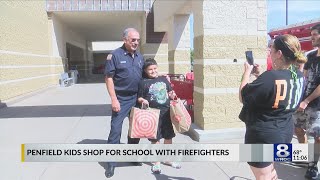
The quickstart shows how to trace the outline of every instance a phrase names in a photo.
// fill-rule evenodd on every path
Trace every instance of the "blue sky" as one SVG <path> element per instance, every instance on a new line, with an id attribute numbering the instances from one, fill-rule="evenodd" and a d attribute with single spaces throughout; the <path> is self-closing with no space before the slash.
<path id="1" fill-rule="evenodd" d="M 304 21 L 315 19 L 320 19 L 320 1 L 318 0 L 288 0 L 288 25 L 298 23 Z M 286 1 L 284 0 L 267 0 L 267 25 L 268 33 L 270 29 L 275 28 L 282 27 L 286 25 L 285 8 L 286 10 Z"/>

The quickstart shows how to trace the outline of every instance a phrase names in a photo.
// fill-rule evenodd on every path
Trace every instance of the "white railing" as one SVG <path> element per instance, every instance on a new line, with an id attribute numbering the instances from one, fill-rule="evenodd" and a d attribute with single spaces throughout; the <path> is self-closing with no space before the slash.
<path id="1" fill-rule="evenodd" d="M 49 11 L 150 11 L 152 7 L 154 0 L 46 0 L 46 10 Z"/>

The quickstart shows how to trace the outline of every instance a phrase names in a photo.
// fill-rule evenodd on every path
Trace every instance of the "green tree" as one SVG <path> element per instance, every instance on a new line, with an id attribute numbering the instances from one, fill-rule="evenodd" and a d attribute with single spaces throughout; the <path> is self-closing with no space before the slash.
<path id="1" fill-rule="evenodd" d="M 194 59 L 194 49 L 190 49 L 190 57 L 191 67 L 191 71 L 193 71 Z"/>

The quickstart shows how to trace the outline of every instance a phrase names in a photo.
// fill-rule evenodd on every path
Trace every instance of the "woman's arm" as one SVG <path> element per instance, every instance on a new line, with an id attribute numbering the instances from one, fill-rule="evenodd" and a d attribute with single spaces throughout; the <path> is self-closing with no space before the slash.
<path id="1" fill-rule="evenodd" d="M 250 75 L 253 69 L 253 65 L 251 65 L 246 62 L 244 64 L 244 72 L 242 76 L 241 83 L 239 89 L 239 99 L 242 104 L 242 94 L 241 92 L 244 86 L 249 83 L 250 77 Z M 259 65 L 255 65 L 255 72 L 253 72 L 256 77 L 260 75 L 260 67 Z"/>

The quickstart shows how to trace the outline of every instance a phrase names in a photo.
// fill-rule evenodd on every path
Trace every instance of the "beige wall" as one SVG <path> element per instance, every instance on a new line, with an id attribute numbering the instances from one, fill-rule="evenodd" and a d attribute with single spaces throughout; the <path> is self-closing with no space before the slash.
<path id="1" fill-rule="evenodd" d="M 68 43 L 73 45 L 74 46 L 84 49 L 86 49 L 86 40 L 83 35 L 78 32 L 75 30 L 69 27 L 69 25 L 65 23 L 59 18 L 53 14 L 50 14 L 50 17 L 49 17 L 52 21 L 52 23 L 49 23 L 52 33 L 51 37 L 52 47 L 52 55 L 54 56 L 66 58 L 66 44 Z"/>
<path id="2" fill-rule="evenodd" d="M 260 64 L 266 64 L 266 39 L 267 34 L 266 29 L 266 1 L 262 0 L 234 1 L 215 1 L 205 0 L 203 1 L 193 1 L 194 23 L 194 32 L 195 36 L 194 41 L 194 54 L 195 62 L 194 69 L 195 77 L 194 92 L 195 124 L 204 130 L 212 129 L 242 127 L 245 125 L 238 118 L 242 106 L 238 99 L 238 90 L 243 69 L 243 64 L 245 60 L 245 50 L 253 50 L 255 61 Z"/>
<path id="3" fill-rule="evenodd" d="M 0 49 L 3 50 L 19 52 L 38 54 L 44 55 L 48 55 L 49 50 L 48 37 L 49 37 L 48 30 L 47 15 L 45 9 L 45 0 L 33 1 L 17 1 L 19 0 L 11 1 L 7 1 L 0 1 L 0 12 L 1 16 L 0 23 L 1 21 L 0 31 L 1 35 L 0 42 Z"/>
<path id="4" fill-rule="evenodd" d="M 51 56 L 50 34 L 47 14 L 45 10 L 45 0 L 27 1 L 16 1 L 0 1 L 0 24 L 1 22 L 0 31 L 1 36 L 0 41 L 0 100 L 5 100 L 22 94 L 53 85 L 58 83 L 59 76 L 63 69 L 62 63 L 63 59 L 59 57 L 55 57 Z"/>
<path id="5" fill-rule="evenodd" d="M 64 64 L 65 66 L 65 71 L 70 70 L 70 66 L 74 66 L 77 65 L 79 72 L 81 76 L 87 76 L 90 71 L 89 65 L 91 58 L 90 53 L 92 49 L 91 44 L 86 41 L 85 36 L 78 32 L 77 30 L 70 28 L 68 24 L 66 23 L 59 17 L 54 14 L 50 13 L 49 16 L 49 29 L 52 33 L 51 34 L 52 56 L 58 57 L 67 58 L 67 48 L 71 49 L 70 50 L 70 56 Z"/>
<path id="6" fill-rule="evenodd" d="M 173 74 L 185 74 L 189 72 L 190 72 L 191 68 L 190 49 L 190 40 L 190 15 L 188 14 L 184 15 L 180 14 L 179 15 L 175 15 L 170 19 L 169 32 L 168 30 L 169 36 L 169 50 L 168 54 L 169 64 L 169 72 Z"/>
<path id="7" fill-rule="evenodd" d="M 153 58 L 157 61 L 158 65 L 158 70 L 160 74 L 165 74 L 169 73 L 169 69 L 168 52 L 168 44 L 166 43 L 147 43 L 141 45 L 141 52 L 144 56 L 145 59 L 152 58 Z"/>

